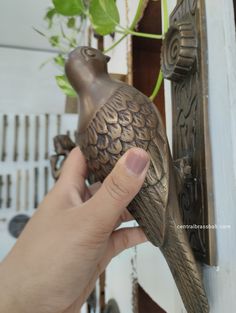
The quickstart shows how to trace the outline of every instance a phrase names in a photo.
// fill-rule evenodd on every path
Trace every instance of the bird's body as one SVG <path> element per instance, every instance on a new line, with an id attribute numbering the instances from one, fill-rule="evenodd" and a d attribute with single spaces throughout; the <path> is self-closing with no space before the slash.
<path id="1" fill-rule="evenodd" d="M 143 228 L 151 242 L 156 246 L 160 246 L 163 242 L 165 223 L 165 209 L 168 201 L 169 159 L 168 146 L 160 116 L 150 101 L 136 89 L 123 83 L 119 83 L 112 96 L 105 101 L 105 103 L 99 105 L 86 130 L 78 133 L 77 143 L 80 147 L 88 161 L 88 165 L 91 181 L 103 181 L 111 171 L 118 160 L 125 152 L 132 147 L 137 147 L 142 148 L 148 152 L 150 156 L 150 165 L 145 182 L 140 192 L 128 208 Z M 155 208 L 158 203 L 158 210 Z"/>
<path id="2" fill-rule="evenodd" d="M 91 181 L 103 181 L 112 170 L 119 158 L 129 149 L 133 147 L 138 147 L 147 151 L 150 156 L 150 166 L 143 186 L 138 194 L 128 207 L 130 211 L 144 231 L 151 242 L 160 248 L 169 265 L 176 282 L 186 308 L 188 312 L 195 313 L 209 312 L 207 300 L 199 271 L 193 256 L 185 231 L 177 226 L 183 224 L 179 209 L 171 157 L 167 139 L 161 117 L 154 105 L 148 98 L 135 88 L 124 83 L 112 80 L 107 73 L 106 66 L 100 66 L 97 74 L 96 70 L 97 62 L 89 65 L 95 72 L 94 80 L 91 75 L 91 82 L 80 86 L 87 86 L 81 89 L 73 67 L 73 59 L 82 58 L 84 47 L 79 50 L 69 59 L 66 69 L 68 79 L 80 94 L 80 118 L 77 142 L 85 156 L 87 160 Z M 102 62 L 102 54 L 91 48 L 92 54 Z M 101 90 L 96 90 L 100 86 Z"/>

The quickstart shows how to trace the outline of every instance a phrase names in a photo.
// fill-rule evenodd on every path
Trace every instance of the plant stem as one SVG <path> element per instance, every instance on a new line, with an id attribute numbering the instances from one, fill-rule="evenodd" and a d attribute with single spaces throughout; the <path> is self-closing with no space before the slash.
<path id="1" fill-rule="evenodd" d="M 83 9 L 83 13 L 87 11 L 86 5 L 84 1 L 82 0 L 81 2 Z"/>
<path id="2" fill-rule="evenodd" d="M 137 7 L 136 13 L 132 22 L 129 28 L 130 30 L 134 30 L 135 27 L 139 20 L 141 16 L 144 3 L 144 1 L 142 0 L 140 0 L 138 4 L 138 9 Z"/>
<path id="3" fill-rule="evenodd" d="M 164 36 L 167 31 L 168 31 L 169 25 L 168 9 L 168 7 L 167 0 L 162 0 L 163 10 L 163 14 L 164 20 L 163 25 L 164 31 L 163 29 L 163 34 Z"/>
<path id="4" fill-rule="evenodd" d="M 129 29 L 126 29 L 125 32 L 119 31 L 117 31 L 117 33 L 130 34 L 134 36 L 146 38 L 155 39 L 163 39 L 163 35 L 150 34 L 148 33 L 136 32 Z"/>
<path id="5" fill-rule="evenodd" d="M 122 37 L 121 36 L 119 40 L 118 40 L 108 48 L 103 51 L 103 53 L 106 53 L 110 51 L 116 47 L 122 40 L 123 42 L 123 39 L 127 37 L 128 34 L 124 34 Z"/>
<path id="6" fill-rule="evenodd" d="M 165 35 L 165 34 L 167 31 L 169 26 L 168 15 L 168 9 L 167 0 L 162 0 L 163 14 L 164 21 L 163 22 L 163 39 Z M 163 80 L 163 75 L 161 70 L 160 70 L 156 83 L 154 89 L 152 93 L 149 97 L 151 101 L 155 101 L 154 100 L 158 94 L 162 84 Z"/>
<path id="7" fill-rule="evenodd" d="M 45 61 L 40 65 L 39 69 L 41 69 L 47 64 L 53 60 L 53 58 L 51 57 Z"/>
<path id="8" fill-rule="evenodd" d="M 142 13 L 142 9 L 144 4 L 144 2 L 143 0 L 139 0 L 138 6 L 133 20 L 129 28 L 128 29 L 132 31 L 135 27 Z M 114 48 L 122 41 L 130 34 L 125 32 L 123 36 L 111 46 L 102 52 L 106 53 L 113 49 Z"/>
<path id="9" fill-rule="evenodd" d="M 163 79 L 163 75 L 161 70 L 160 70 L 156 84 L 151 95 L 150 97 L 149 95 L 149 98 L 152 102 L 155 99 L 159 92 L 162 84 Z"/>

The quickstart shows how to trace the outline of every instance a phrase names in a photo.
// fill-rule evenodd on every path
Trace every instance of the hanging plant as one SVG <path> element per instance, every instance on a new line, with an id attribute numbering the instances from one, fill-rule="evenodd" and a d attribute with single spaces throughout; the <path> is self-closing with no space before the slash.
<path id="1" fill-rule="evenodd" d="M 47 23 L 48 32 L 52 32 L 59 24 L 59 33 L 51 35 L 48 35 L 39 30 L 35 29 L 38 33 L 46 38 L 52 46 L 59 51 L 57 56 L 52 61 L 60 68 L 62 69 L 62 74 L 55 77 L 58 85 L 63 92 L 69 96 L 76 96 L 75 92 L 69 83 L 64 73 L 64 68 L 66 55 L 73 49 L 80 45 L 80 36 L 86 27 L 91 26 L 95 33 L 102 36 L 111 35 L 115 33 L 123 34 L 118 41 L 115 42 L 103 52 L 107 53 L 113 49 L 129 35 L 162 40 L 168 28 L 168 19 L 167 0 L 162 0 L 162 3 L 164 15 L 164 25 L 163 34 L 152 34 L 139 32 L 135 31 L 135 28 L 142 15 L 146 2 L 143 0 L 139 0 L 137 10 L 134 18 L 129 28 L 120 24 L 120 13 L 116 4 L 115 0 L 53 0 L 52 2 L 53 6 L 48 9 L 44 18 Z M 163 79 L 162 73 L 160 72 L 154 89 L 150 98 L 152 100 L 156 97 L 160 89 Z M 47 60 L 43 65 L 47 63 Z"/>

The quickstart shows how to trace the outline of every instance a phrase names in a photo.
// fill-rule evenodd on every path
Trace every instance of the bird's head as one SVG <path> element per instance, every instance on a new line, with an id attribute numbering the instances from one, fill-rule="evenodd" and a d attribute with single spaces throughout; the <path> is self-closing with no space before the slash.
<path id="1" fill-rule="evenodd" d="M 96 49 L 89 47 L 83 46 L 77 48 L 70 53 L 66 62 L 65 69 L 66 74 L 71 84 L 78 92 L 84 85 L 89 84 L 96 78 L 101 75 L 107 74 L 107 64 L 111 58 L 102 53 L 102 52 Z"/>

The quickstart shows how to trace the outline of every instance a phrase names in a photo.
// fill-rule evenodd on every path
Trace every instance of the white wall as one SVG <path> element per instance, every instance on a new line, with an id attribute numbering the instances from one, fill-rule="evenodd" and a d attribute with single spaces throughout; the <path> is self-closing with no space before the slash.
<path id="1" fill-rule="evenodd" d="M 137 276 L 134 274 L 133 269 L 132 263 L 134 259 L 134 253 L 135 253 L 134 249 L 130 249 L 122 253 L 112 260 L 108 267 L 106 271 L 106 290 L 105 294 L 107 303 L 109 299 L 115 299 L 119 305 L 120 313 L 129 313 L 133 312 L 132 295 L 132 282 L 133 276 Z"/>
<path id="2" fill-rule="evenodd" d="M 46 10 L 51 4 L 51 0 L 42 0 L 38 1 L 24 0 L 19 1 L 15 0 L 8 0 L 6 1 L 1 1 L 0 6 L 0 46 L 2 45 L 22 47 L 34 48 L 43 49 L 51 49 L 50 45 L 47 42 L 44 38 L 37 34 L 33 29 L 34 27 L 40 30 L 46 30 L 46 24 L 42 21 Z"/>
<path id="3" fill-rule="evenodd" d="M 210 130 L 213 158 L 214 192 L 216 219 L 217 224 L 231 225 L 231 230 L 219 230 L 217 234 L 218 268 L 205 268 L 205 280 L 211 306 L 214 313 L 227 312 L 233 312 L 236 304 L 235 294 L 236 286 L 236 270 L 235 266 L 236 250 L 235 240 L 236 238 L 236 174 L 235 170 L 236 158 L 235 150 L 236 148 L 236 90 L 236 68 L 235 64 L 236 56 L 235 27 L 233 17 L 233 5 L 232 1 L 227 1 L 215 0 L 213 1 L 206 1 L 207 14 L 209 54 L 209 78 L 210 86 L 209 102 Z"/>
<path id="4" fill-rule="evenodd" d="M 44 31 L 47 25 L 43 21 L 43 17 L 47 8 L 51 4 L 50 0 L 35 1 L 25 0 L 19 1 L 13 0 L 1 1 L 0 6 L 0 90 L 1 94 L 0 101 L 0 112 L 45 113 L 64 113 L 64 107 L 65 97 L 56 85 L 54 76 L 60 72 L 53 66 L 49 64 L 42 69 L 39 68 L 45 61 L 54 57 L 55 55 L 52 50 L 46 39 L 42 37 L 33 30 L 33 26 Z"/>
<path id="5" fill-rule="evenodd" d="M 64 96 L 57 86 L 54 77 L 59 72 L 53 65 L 49 64 L 40 69 L 40 65 L 48 59 L 53 57 L 52 53 L 37 51 L 22 50 L 7 48 L 0 48 L 0 90 L 1 94 L 0 101 L 0 112 L 8 112 L 14 113 L 18 112 L 27 113 L 63 113 L 65 108 L 65 98 Z"/>

